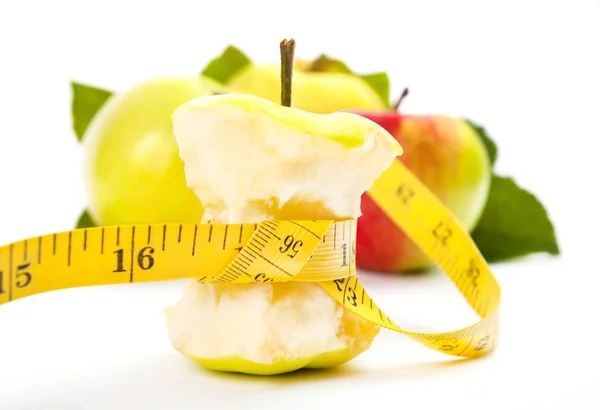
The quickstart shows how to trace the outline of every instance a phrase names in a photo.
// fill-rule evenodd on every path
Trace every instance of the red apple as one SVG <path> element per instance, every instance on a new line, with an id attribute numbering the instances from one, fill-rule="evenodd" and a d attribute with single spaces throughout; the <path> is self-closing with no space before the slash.
<path id="1" fill-rule="evenodd" d="M 474 229 L 485 205 L 491 181 L 491 166 L 487 152 L 478 134 L 465 120 L 441 115 L 403 115 L 396 111 L 387 112 L 355 112 L 379 124 L 391 133 L 401 145 L 404 151 L 403 155 L 397 158 L 423 182 L 454 214 L 468 232 Z M 431 262 L 420 250 L 383 212 L 369 196 L 368 192 L 363 195 L 361 204 L 362 216 L 358 219 L 357 240 L 357 267 L 362 269 L 389 272 L 421 271 L 429 267 Z"/>

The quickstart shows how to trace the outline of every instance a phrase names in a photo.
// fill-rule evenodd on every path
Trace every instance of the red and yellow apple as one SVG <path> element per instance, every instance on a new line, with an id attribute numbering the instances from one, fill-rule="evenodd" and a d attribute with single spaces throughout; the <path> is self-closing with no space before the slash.
<path id="1" fill-rule="evenodd" d="M 443 202 L 468 232 L 474 229 L 485 205 L 491 182 L 491 166 L 487 152 L 478 134 L 465 120 L 442 115 L 405 115 L 395 111 L 388 112 L 357 112 L 382 126 L 395 137 L 405 152 L 395 160 L 402 162 L 410 170 Z M 357 267 L 362 269 L 389 272 L 421 271 L 429 267 L 431 263 L 427 257 L 388 217 L 369 196 L 368 192 L 363 195 L 361 205 L 362 216 L 358 219 L 357 240 Z"/>

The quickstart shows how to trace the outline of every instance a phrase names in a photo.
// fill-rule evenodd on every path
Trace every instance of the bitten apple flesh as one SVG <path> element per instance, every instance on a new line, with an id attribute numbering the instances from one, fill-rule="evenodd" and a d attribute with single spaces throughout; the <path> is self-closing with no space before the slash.
<path id="1" fill-rule="evenodd" d="M 453 213 L 467 231 L 474 229 L 484 208 L 491 183 L 491 167 L 485 147 L 474 129 L 464 120 L 441 115 L 403 115 L 393 112 L 372 113 L 363 112 L 359 113 L 376 122 L 389 131 L 403 147 L 404 154 L 397 159 L 407 166 Z M 430 266 L 429 259 L 387 216 L 365 192 L 362 198 L 361 210 L 363 215 L 358 219 L 357 242 L 357 266 L 362 269 L 389 272 L 420 271 Z"/>
<path id="2" fill-rule="evenodd" d="M 205 219 L 218 223 L 255 223 L 264 220 L 319 219 L 343 220 L 360 216 L 360 196 L 403 150 L 390 134 L 371 120 L 349 113 L 321 115 L 282 106 L 254 96 L 232 94 L 195 99 L 181 106 L 173 113 L 174 131 L 184 163 L 187 183 L 205 207 Z M 203 284 L 188 280 L 182 297 L 167 313 L 169 337 L 175 349 L 209 369 L 267 375 L 288 372 L 304 367 L 322 368 L 338 365 L 352 359 L 367 349 L 379 331 L 379 327 L 351 313 L 334 300 L 317 283 Z"/>

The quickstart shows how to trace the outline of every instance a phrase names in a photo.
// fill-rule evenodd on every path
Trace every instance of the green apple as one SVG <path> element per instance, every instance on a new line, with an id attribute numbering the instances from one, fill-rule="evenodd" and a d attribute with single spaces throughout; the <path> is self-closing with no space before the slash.
<path id="1" fill-rule="evenodd" d="M 194 223 L 201 221 L 203 210 L 200 201 L 186 185 L 183 165 L 172 130 L 171 114 L 176 107 L 189 100 L 205 95 L 224 91 L 224 87 L 210 79 L 181 77 L 160 77 L 143 82 L 122 93 L 113 94 L 95 115 L 83 136 L 84 166 L 84 179 L 90 215 L 97 225 L 107 225 L 150 223 Z"/>
<path id="2" fill-rule="evenodd" d="M 386 103 L 365 80 L 358 76 L 344 72 L 331 72 L 310 70 L 310 64 L 298 60 L 294 66 L 292 89 L 292 103 L 293 107 L 309 112 L 323 114 L 346 110 L 382 110 L 387 107 Z M 281 64 L 268 64 L 262 65 L 248 64 L 233 75 L 227 82 L 231 92 L 248 94 L 257 96 L 273 102 L 280 102 L 281 96 Z"/>

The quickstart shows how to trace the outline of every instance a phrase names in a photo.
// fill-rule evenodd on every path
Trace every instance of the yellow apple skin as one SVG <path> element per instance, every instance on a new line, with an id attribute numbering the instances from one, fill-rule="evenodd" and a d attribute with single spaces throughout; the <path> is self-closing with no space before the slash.
<path id="1" fill-rule="evenodd" d="M 266 376 L 288 373 L 304 368 L 311 369 L 326 369 L 336 367 L 351 361 L 363 352 L 362 350 L 351 350 L 347 348 L 341 348 L 310 357 L 301 358 L 293 360 L 284 360 L 269 364 L 264 364 L 234 356 L 211 359 L 194 357 L 178 349 L 181 354 L 207 369 L 215 371 L 238 373 Z M 371 346 L 369 344 L 365 349 Z"/>
<path id="2" fill-rule="evenodd" d="M 345 110 L 382 110 L 386 108 L 386 104 L 372 88 L 362 79 L 348 73 L 307 71 L 300 69 L 301 65 L 296 64 L 293 74 L 292 85 L 292 106 L 305 111 L 322 114 Z M 280 103 L 281 95 L 281 68 L 280 64 L 259 65 L 249 64 L 233 76 L 227 83 L 232 93 L 243 93 L 257 96 L 276 103 Z"/>
<path id="3" fill-rule="evenodd" d="M 209 79 L 185 77 L 160 77 L 143 82 L 122 93 L 113 95 L 102 107 L 92 120 L 83 137 L 84 181 L 90 214 L 96 224 L 105 226 L 123 224 L 162 223 L 197 223 L 202 219 L 203 210 L 200 201 L 186 185 L 183 163 L 179 156 L 178 147 L 172 132 L 171 114 L 176 107 L 189 100 L 215 92 L 224 92 L 224 87 Z"/>

